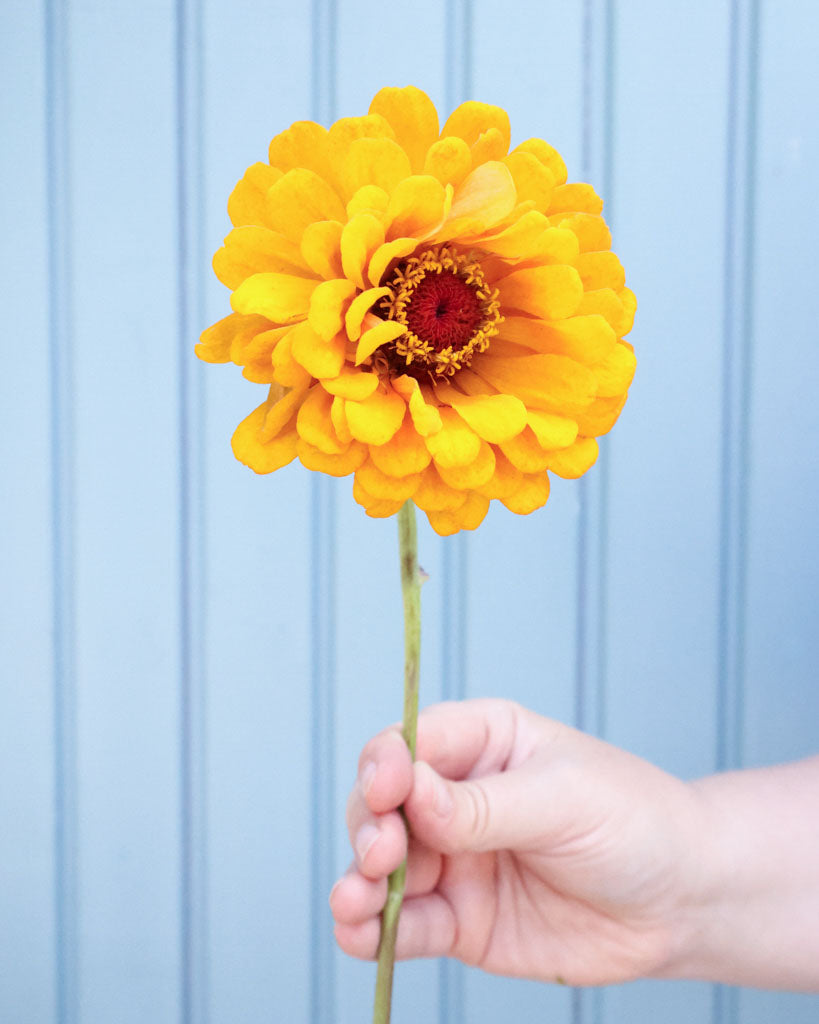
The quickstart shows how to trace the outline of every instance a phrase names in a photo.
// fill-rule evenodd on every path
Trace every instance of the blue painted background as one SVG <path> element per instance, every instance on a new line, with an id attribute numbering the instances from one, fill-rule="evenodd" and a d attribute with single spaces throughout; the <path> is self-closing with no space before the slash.
<path id="1" fill-rule="evenodd" d="M 259 397 L 237 372 L 196 364 L 192 348 L 200 329 L 227 312 L 227 294 L 210 274 L 210 256 L 227 231 L 226 198 L 247 164 L 265 157 L 268 139 L 295 119 L 361 114 L 380 85 L 417 83 L 446 111 L 468 95 L 507 107 L 517 139 L 540 134 L 564 152 L 572 177 L 597 185 L 640 308 L 632 337 L 640 363 L 628 405 L 597 466 L 581 483 L 556 481 L 548 507 L 524 519 L 494 509 L 476 534 L 443 541 L 424 528 L 424 701 L 459 695 L 502 694 L 598 733 L 684 776 L 805 755 L 819 746 L 818 628 L 819 402 L 816 169 L 819 164 L 819 7 L 810 0 L 559 0 L 385 4 L 355 0 L 141 0 L 4 0 L 0 8 L 0 220 L 4 321 L 0 383 L 0 1020 L 14 1024 L 250 1024 L 272 1021 L 348 1024 L 368 1019 L 374 971 L 335 952 L 325 896 L 348 857 L 342 811 L 361 742 L 400 712 L 401 647 L 394 522 L 368 521 L 350 497 L 350 482 L 316 478 L 296 465 L 259 479 L 231 458 L 229 434 Z M 816 1022 L 819 998 L 656 982 L 582 993 L 488 976 L 428 961 L 400 967 L 394 1020 L 484 1024 L 508 1017 L 568 1024 Z"/>

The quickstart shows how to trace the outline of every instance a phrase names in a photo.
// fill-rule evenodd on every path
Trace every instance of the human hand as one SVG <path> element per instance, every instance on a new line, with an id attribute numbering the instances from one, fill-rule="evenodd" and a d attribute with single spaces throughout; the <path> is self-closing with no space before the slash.
<path id="1" fill-rule="evenodd" d="M 632 755 L 506 700 L 478 700 L 433 706 L 420 715 L 415 765 L 396 726 L 378 735 L 363 748 L 358 779 L 348 802 L 347 823 L 357 860 L 330 895 L 338 943 L 345 952 L 364 959 L 376 956 L 388 872 L 397 867 L 407 852 L 407 834 L 398 809 L 402 804 L 410 827 L 407 889 L 398 932 L 397 957 L 450 956 L 492 972 L 579 985 L 606 984 L 665 972 L 688 942 L 690 906 L 697 902 L 699 879 L 695 852 L 704 827 L 702 805 L 693 788 Z"/>

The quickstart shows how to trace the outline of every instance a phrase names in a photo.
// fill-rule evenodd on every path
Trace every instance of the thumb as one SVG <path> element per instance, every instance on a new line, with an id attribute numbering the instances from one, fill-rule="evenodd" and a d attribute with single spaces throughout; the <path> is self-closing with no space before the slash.
<path id="1" fill-rule="evenodd" d="M 425 762 L 416 762 L 413 766 L 414 778 L 412 791 L 403 806 L 413 835 L 432 849 L 448 854 L 506 849 L 523 849 L 544 836 L 544 791 L 525 770 L 513 770 L 462 781 L 446 780 Z"/>

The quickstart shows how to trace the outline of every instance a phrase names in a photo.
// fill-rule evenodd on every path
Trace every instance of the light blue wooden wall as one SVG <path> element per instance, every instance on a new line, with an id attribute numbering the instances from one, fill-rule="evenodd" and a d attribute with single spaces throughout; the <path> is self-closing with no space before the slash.
<path id="1" fill-rule="evenodd" d="M 424 699 L 502 694 L 598 733 L 688 778 L 722 767 L 798 757 L 818 749 L 819 290 L 818 286 L 819 8 L 809 0 L 510 0 L 506 3 L 232 0 L 6 0 L 0 6 L 0 243 L 4 322 L 0 384 L 0 1020 L 14 1024 L 251 1024 L 269 1021 L 351 1024 L 368 1018 L 374 972 L 334 951 L 325 897 L 348 858 L 342 811 L 361 742 L 398 715 L 401 658 L 394 522 L 368 521 L 350 497 L 350 482 L 315 478 L 296 465 L 259 479 L 232 459 L 228 437 L 258 395 L 236 372 L 197 365 L 191 350 L 200 329 L 227 311 L 227 296 L 209 272 L 210 255 L 227 231 L 226 197 L 247 164 L 265 156 L 268 139 L 295 119 L 362 113 L 380 85 L 418 83 L 444 111 L 469 95 L 508 107 L 515 136 L 543 135 L 564 153 L 572 176 L 598 186 L 640 308 L 633 334 L 640 366 L 628 405 L 595 470 L 580 483 L 557 481 L 547 508 L 524 519 L 494 509 L 477 534 L 443 541 L 424 528 Z M 583 993 L 487 976 L 431 961 L 400 967 L 395 1020 L 482 1024 L 508 1018 L 567 1024 L 757 1024 L 816 1021 L 819 998 L 655 982 Z"/>

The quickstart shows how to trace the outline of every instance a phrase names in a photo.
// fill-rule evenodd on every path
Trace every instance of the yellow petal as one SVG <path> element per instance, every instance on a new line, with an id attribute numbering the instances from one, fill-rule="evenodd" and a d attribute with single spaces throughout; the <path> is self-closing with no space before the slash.
<path id="1" fill-rule="evenodd" d="M 310 302 L 308 320 L 313 330 L 321 337 L 328 341 L 344 328 L 344 317 L 356 291 L 355 283 L 343 278 L 322 282 L 315 287 Z"/>
<path id="2" fill-rule="evenodd" d="M 517 489 L 501 500 L 506 507 L 515 514 L 527 515 L 546 504 L 550 493 L 550 485 L 547 473 L 543 472 L 535 475 L 525 475 Z"/>
<path id="3" fill-rule="evenodd" d="M 548 468 L 562 478 L 571 479 L 579 478 L 596 462 L 598 455 L 598 445 L 595 439 L 587 437 L 580 437 L 574 444 L 567 448 L 553 453 L 550 459 Z"/>
<path id="4" fill-rule="evenodd" d="M 547 468 L 552 453 L 545 452 L 540 446 L 534 433 L 528 426 L 520 435 L 500 446 L 503 453 L 515 467 L 525 474 L 541 472 Z"/>
<path id="5" fill-rule="evenodd" d="M 350 305 L 345 316 L 345 325 L 348 338 L 352 341 L 358 341 L 361 336 L 365 315 L 378 300 L 390 294 L 390 289 L 385 287 L 379 288 L 369 288 L 356 296 Z M 362 361 L 357 358 L 355 363 Z"/>
<path id="6" fill-rule="evenodd" d="M 502 394 L 483 396 L 472 396 L 462 394 L 453 387 L 442 386 L 435 391 L 441 402 L 452 406 L 473 431 L 486 441 L 493 443 L 500 443 L 520 433 L 526 425 L 527 419 L 526 407 L 520 399 L 512 395 Z"/>
<path id="7" fill-rule="evenodd" d="M 353 496 L 357 503 L 364 507 L 367 515 L 374 518 L 386 518 L 398 512 L 403 504 L 403 501 L 394 501 L 387 499 L 379 499 L 367 493 L 356 476 L 353 486 Z"/>
<path id="8" fill-rule="evenodd" d="M 449 238 L 455 235 L 477 232 L 493 227 L 511 212 L 516 202 L 516 194 L 513 180 L 509 170 L 501 162 L 488 162 L 473 170 L 455 190 L 449 215 L 439 236 Z"/>
<path id="9" fill-rule="evenodd" d="M 622 337 L 630 331 L 633 324 L 634 317 L 637 307 L 636 295 L 628 288 L 624 288 L 618 293 L 623 309 L 623 322 L 617 336 Z"/>
<path id="10" fill-rule="evenodd" d="M 377 389 L 379 381 L 377 374 L 343 368 L 339 374 L 331 378 L 321 380 L 321 384 L 328 393 L 339 397 L 362 401 L 370 396 Z"/>
<path id="11" fill-rule="evenodd" d="M 293 337 L 292 328 L 281 340 L 274 349 L 272 355 L 272 363 L 275 380 L 285 386 L 296 388 L 305 388 L 312 378 L 310 372 L 294 359 L 292 351 Z"/>
<path id="12" fill-rule="evenodd" d="M 577 309 L 583 297 L 583 285 L 575 267 L 560 265 L 518 269 L 497 283 L 502 310 L 519 310 L 544 319 L 561 319 L 572 315 Z"/>
<path id="13" fill-rule="evenodd" d="M 209 327 L 202 332 L 199 343 L 194 347 L 197 357 L 209 363 L 222 363 L 230 361 L 233 342 L 237 335 L 243 332 L 251 335 L 267 329 L 270 325 L 266 318 L 255 316 L 246 316 L 236 313 L 232 313 Z"/>
<path id="14" fill-rule="evenodd" d="M 357 470 L 356 479 L 366 492 L 375 498 L 403 502 L 412 497 L 420 480 L 420 473 L 399 477 L 391 476 L 384 473 L 369 459 Z"/>
<path id="15" fill-rule="evenodd" d="M 300 437 L 325 454 L 339 454 L 346 448 L 345 444 L 340 443 L 333 426 L 331 415 L 332 398 L 321 386 L 313 386 L 300 406 L 297 419 L 297 429 Z"/>
<path id="16" fill-rule="evenodd" d="M 407 326 L 394 321 L 381 321 L 366 330 L 362 334 L 357 347 L 355 357 L 355 366 L 360 365 L 376 351 L 381 346 L 388 343 L 407 331 Z"/>
<path id="17" fill-rule="evenodd" d="M 415 237 L 420 241 L 435 233 L 440 227 L 448 212 L 447 191 L 439 181 L 430 175 L 413 175 L 400 182 L 391 196 L 386 214 L 388 227 L 386 236 L 389 241 L 401 237 Z"/>
<path id="18" fill-rule="evenodd" d="M 503 162 L 509 169 L 513 178 L 519 201 L 533 200 L 537 211 L 544 212 L 548 209 L 555 183 L 552 173 L 531 153 L 516 151 L 505 158 Z"/>
<path id="19" fill-rule="evenodd" d="M 436 463 L 445 468 L 466 465 L 478 456 L 481 442 L 479 437 L 454 409 L 442 406 L 438 411 L 441 418 L 442 426 L 438 432 L 425 438 L 426 445 Z"/>
<path id="20" fill-rule="evenodd" d="M 390 124 L 381 114 L 371 113 L 363 116 L 341 118 L 334 123 L 329 130 L 329 138 L 331 159 L 337 168 L 352 143 L 360 138 L 388 138 L 394 140 L 395 134 Z"/>
<path id="21" fill-rule="evenodd" d="M 517 395 L 529 407 L 569 415 L 581 412 L 587 408 L 596 395 L 597 380 L 590 369 L 575 361 L 559 355 L 539 354 L 517 358 L 493 357 L 491 351 L 473 360 L 472 369 L 502 392 Z"/>
<path id="22" fill-rule="evenodd" d="M 260 436 L 270 403 L 266 401 L 241 422 L 234 432 L 231 443 L 235 457 L 257 473 L 262 474 L 270 473 L 292 461 L 295 457 L 297 436 L 293 416 L 287 428 L 268 441 L 263 441 Z"/>
<path id="23" fill-rule="evenodd" d="M 318 221 L 307 225 L 301 239 L 300 250 L 304 261 L 320 278 L 329 279 L 345 277 L 341 259 L 341 239 L 343 227 L 339 221 Z"/>
<path id="24" fill-rule="evenodd" d="M 510 138 L 510 124 L 507 112 L 499 107 L 475 101 L 466 101 L 457 107 L 448 118 L 441 132 L 441 137 L 456 136 L 461 138 L 470 146 L 477 141 L 480 135 L 491 128 L 496 128 L 500 132 L 504 145 L 504 153 L 508 150 Z"/>
<path id="25" fill-rule="evenodd" d="M 431 146 L 425 158 L 423 170 L 425 174 L 433 176 L 444 185 L 448 184 L 459 185 L 471 170 L 471 154 L 470 147 L 461 138 L 455 137 L 441 138 Z"/>
<path id="26" fill-rule="evenodd" d="M 450 536 L 462 529 L 473 530 L 477 528 L 484 519 L 489 507 L 489 500 L 475 491 L 468 493 L 467 498 L 463 505 L 455 511 L 427 512 L 429 523 L 439 536 Z"/>
<path id="27" fill-rule="evenodd" d="M 331 378 L 337 376 L 344 365 L 346 350 L 346 339 L 342 333 L 330 339 L 324 339 L 316 333 L 307 321 L 297 325 L 288 335 L 292 348 L 292 357 L 312 375 L 317 378 Z"/>
<path id="28" fill-rule="evenodd" d="M 215 253 L 213 260 L 213 268 L 218 279 L 229 288 L 234 289 L 245 279 L 259 272 L 282 272 L 298 276 L 313 277 L 312 273 L 302 257 L 298 247 L 283 236 L 266 228 L 252 225 L 245 225 L 233 229 L 225 240 L 224 246 Z"/>
<path id="29" fill-rule="evenodd" d="M 248 225 L 270 225 L 266 198 L 268 190 L 282 177 L 282 171 L 263 163 L 255 163 L 248 168 L 243 177 L 235 187 L 228 201 L 228 213 L 231 221 L 235 226 Z"/>
<path id="30" fill-rule="evenodd" d="M 437 112 L 430 98 L 421 90 L 413 86 L 408 86 L 403 88 L 389 87 L 382 88 L 373 99 L 369 109 L 370 113 L 380 114 L 389 122 L 394 131 L 396 140 L 408 154 L 413 171 L 418 172 L 423 168 L 425 158 L 428 148 L 438 139 L 439 125 Z"/>
<path id="31" fill-rule="evenodd" d="M 345 400 L 338 396 L 333 396 L 331 405 L 330 412 L 333 429 L 339 441 L 345 448 L 353 441 L 346 415 Z"/>
<path id="32" fill-rule="evenodd" d="M 580 252 L 599 251 L 610 249 L 612 242 L 610 230 L 601 216 L 584 213 L 576 213 L 558 220 L 557 226 L 571 230 L 578 239 Z"/>
<path id="33" fill-rule="evenodd" d="M 434 465 L 430 465 L 422 474 L 413 498 L 418 507 L 428 513 L 432 511 L 450 511 L 458 508 L 464 504 L 467 496 L 466 492 L 457 490 L 451 487 L 442 480 Z"/>
<path id="34" fill-rule="evenodd" d="M 497 128 L 493 127 L 479 135 L 477 139 L 470 147 L 471 165 L 473 169 L 490 160 L 494 161 L 503 159 L 508 150 L 508 141 Z"/>
<path id="35" fill-rule="evenodd" d="M 477 490 L 488 499 L 502 499 L 510 495 L 519 488 L 523 480 L 523 474 L 506 457 L 501 450 L 496 448 L 494 452 L 495 458 L 495 469 L 491 478 Z"/>
<path id="36" fill-rule="evenodd" d="M 481 248 L 487 251 L 515 261 L 523 259 L 535 253 L 540 236 L 549 229 L 549 222 L 545 215 L 535 210 L 531 210 L 521 216 L 513 223 L 497 233 L 481 236 Z"/>
<path id="37" fill-rule="evenodd" d="M 277 385 L 270 389 L 267 412 L 258 433 L 259 440 L 263 443 L 267 443 L 280 434 L 298 412 L 299 408 L 305 397 L 306 389 L 284 389 Z"/>
<path id="38" fill-rule="evenodd" d="M 299 437 L 296 446 L 296 452 L 301 462 L 307 469 L 337 477 L 346 476 L 355 471 L 367 457 L 367 450 L 365 446 L 353 441 L 346 450 L 336 455 L 330 455 L 322 452 Z"/>
<path id="39" fill-rule="evenodd" d="M 329 156 L 328 133 L 324 127 L 312 121 L 298 121 L 272 139 L 269 148 L 269 163 L 284 172 L 297 168 L 305 168 L 325 178 L 329 170 Z"/>
<path id="40" fill-rule="evenodd" d="M 563 185 L 567 179 L 567 171 L 565 163 L 557 150 L 540 138 L 531 138 L 518 145 L 513 152 L 520 153 L 527 153 L 536 157 L 551 173 L 556 185 Z"/>
<path id="41" fill-rule="evenodd" d="M 370 213 L 362 212 L 352 217 L 344 227 L 341 238 L 341 253 L 344 276 L 350 279 L 360 288 L 365 289 L 369 283 L 365 279 L 365 271 L 374 252 L 384 243 L 385 237 L 384 228 L 380 220 Z"/>
<path id="42" fill-rule="evenodd" d="M 296 243 L 300 244 L 305 228 L 317 221 L 335 220 L 341 222 L 346 221 L 346 211 L 336 192 L 327 182 L 312 171 L 302 168 L 297 168 L 289 171 L 270 188 L 267 194 L 268 215 L 271 227 Z"/>
<path id="43" fill-rule="evenodd" d="M 624 393 L 630 385 L 636 369 L 636 359 L 631 346 L 624 342 L 618 342 L 605 359 L 591 367 L 597 378 L 598 385 L 597 392 L 598 397 L 613 397 Z"/>
<path id="44" fill-rule="evenodd" d="M 395 390 L 404 397 L 408 404 L 413 424 L 418 434 L 424 437 L 431 436 L 441 430 L 442 420 L 437 407 L 430 402 L 416 379 L 408 375 L 402 375 L 393 379 L 392 383 Z"/>
<path id="45" fill-rule="evenodd" d="M 499 337 L 533 349 L 538 352 L 564 355 L 587 364 L 597 363 L 604 359 L 616 343 L 616 335 L 607 320 L 599 314 L 573 316 L 563 320 L 549 322 L 528 317 L 507 316 L 501 325 Z"/>
<path id="46" fill-rule="evenodd" d="M 610 289 L 605 288 L 585 292 L 577 310 L 578 315 L 589 315 L 598 314 L 604 317 L 611 326 L 617 337 L 622 337 L 630 328 L 633 321 L 633 308 L 627 309 L 623 300 L 617 293 Z M 623 289 L 623 294 L 633 295 L 627 289 Z"/>
<path id="47" fill-rule="evenodd" d="M 541 447 L 546 450 L 563 449 L 573 444 L 577 436 L 578 428 L 575 420 L 539 410 L 529 409 L 527 413 L 527 421 Z"/>
<path id="48" fill-rule="evenodd" d="M 625 272 L 616 254 L 610 251 L 601 252 L 590 252 L 579 255 L 575 262 L 576 267 L 586 290 L 592 290 L 602 288 L 610 288 L 618 292 L 625 285 Z"/>
<path id="49" fill-rule="evenodd" d="M 279 273 L 258 273 L 244 280 L 231 295 L 231 305 L 236 312 L 247 314 L 258 314 L 280 324 L 291 322 L 306 315 L 316 284 L 316 280 Z"/>
<path id="50" fill-rule="evenodd" d="M 415 249 L 418 243 L 414 237 L 402 237 L 386 243 L 378 248 L 371 259 L 367 275 L 371 284 L 376 287 L 380 284 L 391 262 L 409 254 Z"/>
<path id="51" fill-rule="evenodd" d="M 573 183 L 555 186 L 548 211 L 550 216 L 561 212 L 584 212 L 594 214 L 600 214 L 603 207 L 603 202 L 591 185 L 583 183 Z"/>
<path id="52" fill-rule="evenodd" d="M 386 444 L 398 430 L 403 420 L 406 409 L 405 403 L 401 396 L 391 389 L 377 390 L 369 397 L 362 401 L 347 400 L 346 409 L 347 417 L 352 435 L 358 440 L 370 445 L 379 445 Z"/>
<path id="53" fill-rule="evenodd" d="M 390 194 L 401 180 L 409 176 L 412 172 L 409 159 L 403 149 L 393 140 L 385 138 L 360 138 L 351 143 L 340 167 L 340 180 L 345 196 L 350 198 L 364 185 L 375 185 Z"/>
<path id="54" fill-rule="evenodd" d="M 244 348 L 242 355 L 243 368 L 242 375 L 247 379 L 257 383 L 272 383 L 278 379 L 272 361 L 272 355 L 274 350 L 291 328 L 287 326 L 283 326 L 262 332 L 254 336 Z"/>
<path id="55" fill-rule="evenodd" d="M 346 207 L 349 220 L 359 213 L 368 212 L 378 216 L 386 211 L 390 196 L 381 188 L 374 185 L 365 185 L 358 189 L 348 202 Z"/>
<path id="56" fill-rule="evenodd" d="M 495 457 L 493 449 L 490 444 L 482 441 L 478 455 L 473 461 L 464 466 L 448 468 L 437 466 L 439 474 L 446 484 L 458 490 L 466 490 L 480 487 L 488 482 L 495 470 Z"/>
<path id="57" fill-rule="evenodd" d="M 422 439 L 415 429 L 411 416 L 406 415 L 400 428 L 385 445 L 370 445 L 370 456 L 374 464 L 385 474 L 398 477 L 421 473 L 429 464 L 432 458 Z"/>

